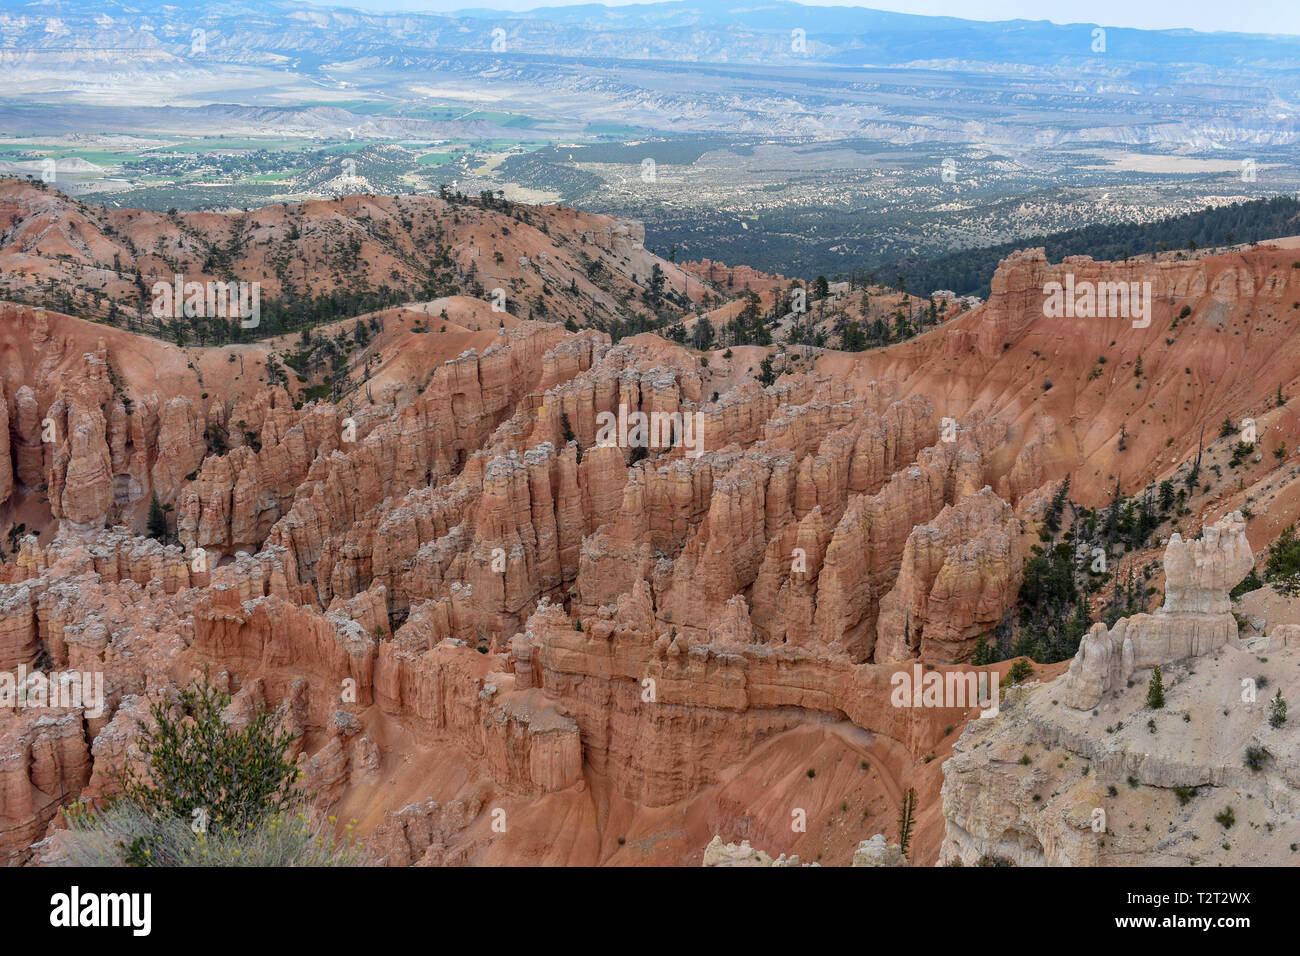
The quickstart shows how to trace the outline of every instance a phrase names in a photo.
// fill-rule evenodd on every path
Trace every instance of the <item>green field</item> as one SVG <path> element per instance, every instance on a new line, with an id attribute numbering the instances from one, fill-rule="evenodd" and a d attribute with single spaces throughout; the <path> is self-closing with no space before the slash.
<path id="1" fill-rule="evenodd" d="M 185 139 L 171 145 L 144 152 L 171 153 L 193 153 L 216 152 L 224 150 L 243 150 L 262 149 L 271 151 L 307 150 L 319 148 L 321 142 L 308 139 L 278 139 L 274 138 L 256 139 L 248 139 L 217 137 L 205 137 L 194 139 Z"/>
<path id="2" fill-rule="evenodd" d="M 316 101 L 306 101 L 296 105 L 304 108 L 321 107 L 340 108 L 356 114 L 381 114 L 391 112 L 397 108 L 397 104 L 389 102 L 364 100 L 334 101 L 320 100 Z"/>
<path id="3" fill-rule="evenodd" d="M 365 140 L 354 140 L 345 142 L 333 144 L 322 148 L 320 152 L 329 153 L 349 153 L 359 151 L 373 145 L 389 145 L 388 143 Z"/>
<path id="4" fill-rule="evenodd" d="M 440 121 L 447 121 L 457 118 L 466 112 L 465 108 L 451 107 L 414 107 L 402 110 L 402 115 L 412 118 Z"/>
<path id="5" fill-rule="evenodd" d="M 465 117 L 465 121 L 482 121 L 508 128 L 533 128 L 545 122 L 531 117 L 502 112 L 490 111 L 476 111 Z"/>
<path id="6" fill-rule="evenodd" d="M 136 153 L 73 150 L 63 154 L 58 158 L 79 158 L 94 164 L 104 166 L 115 166 L 130 161 L 136 157 Z"/>
<path id="7" fill-rule="evenodd" d="M 25 145 L 8 143 L 0 143 L 0 158 L 41 158 L 45 157 L 57 159 L 78 158 L 97 165 L 117 165 L 135 158 L 136 152 L 81 150 L 68 147 L 59 147 L 34 144 Z"/>
<path id="8" fill-rule="evenodd" d="M 586 124 L 585 133 L 592 135 L 625 136 L 638 134 L 644 132 L 634 127 L 616 123 L 597 122 Z"/>
<path id="9" fill-rule="evenodd" d="M 456 120 L 486 122 L 506 128 L 529 129 L 551 122 L 524 115 L 498 111 L 480 110 L 468 110 L 463 107 L 416 107 L 401 111 L 401 115 L 413 118 L 445 122 Z"/>

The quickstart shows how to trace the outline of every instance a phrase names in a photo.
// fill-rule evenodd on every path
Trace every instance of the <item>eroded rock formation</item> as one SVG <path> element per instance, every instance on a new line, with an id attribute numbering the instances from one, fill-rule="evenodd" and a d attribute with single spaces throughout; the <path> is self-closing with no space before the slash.
<path id="1" fill-rule="evenodd" d="M 1237 623 L 1230 609 L 1228 591 L 1250 571 L 1254 560 L 1241 514 L 1234 512 L 1204 530 L 1202 538 L 1187 543 L 1175 532 L 1165 550 L 1166 591 L 1164 605 L 1155 614 L 1139 614 L 1120 619 L 1109 631 L 1103 623 L 1094 624 L 1083 640 L 1064 680 L 1063 699 L 1068 706 L 1083 710 L 1093 709 L 1104 694 L 1124 685 L 1134 671 L 1208 653 L 1237 640 Z"/>
<path id="2" fill-rule="evenodd" d="M 149 706 L 205 672 L 233 695 L 227 719 L 238 725 L 260 706 L 275 708 L 321 810 L 350 819 L 384 864 L 695 862 L 711 835 L 710 859 L 761 858 L 724 847 L 742 840 L 803 858 L 896 865 L 892 847 L 864 839 L 864 821 L 893 818 L 907 789 L 920 793 L 914 860 L 1007 854 L 1022 862 L 1089 859 L 1086 839 L 1032 817 L 1034 789 L 1019 775 L 1021 736 L 941 761 L 978 708 L 896 706 L 890 691 L 897 672 L 968 673 L 973 649 L 1010 611 L 1048 503 L 1068 474 L 1093 505 L 1114 489 L 1112 442 L 1139 404 L 1167 417 L 1169 434 L 1190 435 L 1228 413 L 1223 397 L 1184 394 L 1185 368 L 1212 379 L 1200 358 L 1228 313 L 1204 304 L 1164 369 L 1142 390 L 1092 374 L 1070 327 L 1041 321 L 1041 284 L 1062 270 L 1031 251 L 1000 268 L 989 304 L 909 342 L 853 355 L 811 350 L 769 386 L 745 377 L 740 345 L 729 372 L 654 334 L 622 338 L 489 312 L 482 301 L 457 295 L 385 311 L 370 347 L 347 328 L 339 402 L 307 401 L 301 383 L 271 373 L 279 358 L 268 345 L 182 348 L 27 306 L 0 305 L 7 341 L 0 420 L 0 503 L 13 518 L 12 549 L 0 570 L 0 668 L 77 668 L 103 675 L 103 707 L 0 711 L 0 855 L 20 863 L 51 829 L 63 802 L 109 796 Z M 504 226 L 514 238 L 503 273 L 571 318 L 614 306 L 655 263 L 634 227 L 564 209 L 548 213 L 548 231 L 484 209 L 351 196 L 295 212 L 305 221 L 363 211 L 402 234 L 394 240 L 416 262 L 405 220 L 448 230 L 447 256 L 468 267 Z M 1085 722 L 1145 666 L 1237 651 L 1225 590 L 1249 569 L 1253 552 L 1234 514 L 1189 544 L 1175 534 L 1166 552 L 1165 607 L 1090 631 L 1054 698 Z M 1158 309 L 1214 300 L 1270 306 L 1291 284 L 1290 260 L 1265 250 L 1238 262 L 1159 264 Z M 1087 330 L 1089 352 L 1134 355 L 1166 330 L 1114 323 Z M 660 442 L 601 441 L 602 421 L 643 414 L 668 423 Z M 1143 432 L 1138 482 L 1176 467 L 1154 427 Z M 1091 727 L 1043 731 L 1117 773 Z M 142 536 L 153 496 L 165 509 L 168 545 Z M 1 188 L 15 214 L 48 214 L 47 200 Z M 251 216 L 269 236 L 290 235 L 283 208 Z M 143 229 L 107 211 L 82 215 L 86 228 Z M 153 229 L 191 256 L 188 234 L 149 214 Z M 37 236 L 24 228 L 0 255 L 39 254 Z M 790 797 L 797 790 L 810 827 L 792 831 Z M 582 256 L 610 271 L 609 289 L 591 283 Z M 769 282 L 767 303 L 784 281 L 728 269 L 730 279 Z M 1151 780 L 1192 779 L 1166 758 Z M 946 832 L 937 798 L 944 765 L 950 813 Z M 1072 828 L 1091 798 L 1076 795 L 1064 818 Z M 323 263 L 327 251 L 303 239 L 305 257 Z M 1089 276 L 1102 267 L 1082 261 L 1065 264 Z M 974 721 L 992 735 L 1004 717 Z M 1016 690 L 1004 711 L 1020 720 Z"/>

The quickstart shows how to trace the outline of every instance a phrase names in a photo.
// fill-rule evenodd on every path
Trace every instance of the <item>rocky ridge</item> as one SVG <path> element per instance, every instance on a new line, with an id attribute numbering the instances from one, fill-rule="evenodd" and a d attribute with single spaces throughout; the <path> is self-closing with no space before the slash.
<path id="1" fill-rule="evenodd" d="M 997 625 L 1018 594 L 1023 564 L 1059 480 L 1097 468 L 1079 494 L 1095 495 L 1114 478 L 1109 411 L 1137 391 L 1165 414 L 1180 455 L 1193 424 L 1257 399 L 1295 369 L 1283 344 L 1259 379 L 1208 387 L 1226 373 L 1203 368 L 1201 395 L 1185 395 L 1174 365 L 1222 340 L 1246 303 L 1275 308 L 1293 280 L 1273 250 L 1161 267 L 1158 321 L 1186 301 L 1196 306 L 1148 388 L 1092 377 L 1074 333 L 1156 361 L 1152 331 L 1113 321 L 1077 331 L 1033 315 L 1035 285 L 1058 271 L 1033 252 L 1004 263 L 987 306 L 905 344 L 855 356 L 827 353 L 765 387 L 753 379 L 722 390 L 698 354 L 649 334 L 623 338 L 531 320 L 473 332 L 472 345 L 437 362 L 425 381 L 338 404 L 300 401 L 293 386 L 232 378 L 204 396 L 218 368 L 238 366 L 228 348 L 184 350 L 25 305 L 5 305 L 4 395 L 9 454 L 0 457 L 0 504 L 29 527 L 0 571 L 0 667 L 77 668 L 104 674 L 105 710 L 0 711 L 0 852 L 19 862 L 58 827 L 58 806 L 109 794 L 147 704 L 206 670 L 233 693 L 232 720 L 263 703 L 281 708 L 308 786 L 391 864 L 694 862 L 712 835 L 827 862 L 852 859 L 871 818 L 892 819 L 907 788 L 921 799 L 912 855 L 920 863 L 998 855 L 1026 862 L 1096 860 L 1074 831 L 1042 820 L 1010 754 L 1027 738 L 1103 761 L 1107 779 L 1136 766 L 1131 738 L 1104 755 L 1089 710 L 1114 708 L 1131 735 L 1127 683 L 1152 663 L 1242 654 L 1223 594 L 1253 563 L 1249 529 L 1235 515 L 1167 548 L 1164 609 L 1089 633 L 1063 684 L 1013 691 L 998 719 L 967 722 L 975 707 L 895 707 L 892 679 L 915 666 L 966 673 L 976 640 Z M 696 422 L 701 456 L 678 446 L 635 448 L 599 441 L 601 417 L 622 411 Z M 1146 764 L 1146 786 L 1292 786 L 1286 748 L 1268 738 L 1278 768 L 1256 779 L 1219 764 Z M 151 496 L 171 506 L 172 545 L 141 536 Z M 1000 830 L 983 801 L 1006 791 L 1016 817 Z M 1125 483 L 1176 467 L 1164 444 Z M 1038 386 L 1044 343 L 1053 342 L 1052 389 Z M 1063 700 L 1074 724 L 1053 725 L 1048 697 Z M 1291 435 L 1292 421 L 1276 417 L 1270 443 Z M 1060 414 L 1071 399 L 1107 412 Z M 224 447 L 208 442 L 215 424 L 229 437 Z"/>
<path id="2" fill-rule="evenodd" d="M 1297 693 L 1295 639 L 1288 627 L 1242 642 L 1226 594 L 1253 564 L 1240 515 L 1232 514 L 1207 529 L 1197 542 L 1172 538 L 1166 549 L 1167 598 L 1160 612 L 1122 619 L 1109 631 L 1100 623 L 1088 634 L 1062 682 L 1035 683 L 1010 691 L 994 720 L 971 721 L 944 767 L 945 836 L 939 861 L 953 864 L 1008 861 L 1018 865 L 1287 865 L 1300 834 L 1300 754 L 1294 732 L 1268 722 L 1267 694 L 1254 695 L 1255 685 L 1276 687 L 1287 699 Z M 1151 707 L 1146 693 L 1156 665 L 1161 667 L 1165 704 Z"/>

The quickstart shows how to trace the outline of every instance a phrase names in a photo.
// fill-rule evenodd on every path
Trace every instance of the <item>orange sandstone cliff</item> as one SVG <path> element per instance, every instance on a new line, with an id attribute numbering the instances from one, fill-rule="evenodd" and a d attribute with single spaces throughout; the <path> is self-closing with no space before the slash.
<path id="1" fill-rule="evenodd" d="M 725 375 L 690 350 L 648 333 L 614 341 L 606 332 L 517 316 L 494 325 L 469 296 L 395 307 L 346 361 L 353 374 L 336 402 L 305 396 L 302 382 L 270 374 L 285 341 L 185 347 L 24 304 L 1 304 L 0 504 L 15 534 L 0 573 L 0 665 L 102 672 L 106 707 L 0 711 L 0 854 L 13 863 L 38 857 L 71 799 L 109 796 L 148 703 L 206 670 L 235 695 L 232 719 L 263 703 L 280 707 L 319 810 L 355 820 L 376 861 L 390 865 L 698 863 L 713 836 L 812 861 L 847 864 L 862 840 L 891 827 L 909 787 L 919 794 L 912 862 L 984 852 L 980 840 L 953 834 L 940 798 L 945 762 L 979 706 L 901 707 L 890 693 L 899 672 L 967 670 L 976 645 L 1011 609 L 1049 500 L 1069 474 L 1078 501 L 1103 504 L 1117 482 L 1129 493 L 1170 474 L 1196 452 L 1204 423 L 1254 413 L 1268 448 L 1296 445 L 1294 416 L 1266 402 L 1300 374 L 1294 334 L 1300 275 L 1283 252 L 1264 247 L 1246 253 L 1130 266 L 1155 284 L 1153 321 L 1045 319 L 1040 288 L 1063 268 L 1030 251 L 1002 264 L 989 303 L 899 346 L 855 355 L 826 351 L 765 387 L 752 379 L 718 388 Z M 562 286 L 582 284 L 555 262 L 607 234 L 629 285 L 653 258 L 611 223 L 568 211 L 534 211 L 531 258 L 545 241 Z M 601 440 L 601 422 L 623 410 L 697 422 L 698 457 L 683 445 L 635 448 Z M 144 216 L 79 210 L 81 226 L 54 219 L 79 269 L 110 253 L 101 226 L 141 229 Z M 1267 462 L 1249 465 L 1240 487 L 1193 499 L 1194 520 L 1280 481 Z M 1078 702 L 1110 687 L 1096 633 L 1066 680 Z M 238 228 L 279 230 L 287 216 L 324 217 L 317 203 L 298 211 L 252 212 Z M 14 215 L 54 216 L 47 199 L 7 189 Z M 167 544 L 144 535 L 153 499 L 165 508 Z M 444 215 L 371 198 L 371 216 Z M 486 215 L 460 242 L 467 247 L 506 223 Z M 164 216 L 146 220 L 158 241 L 184 244 Z M 1278 492 L 1273 522 L 1293 520 L 1296 498 Z M 189 216 L 191 226 L 220 234 L 238 224 Z M 1078 275 L 1110 275 L 1114 266 L 1069 262 Z"/>

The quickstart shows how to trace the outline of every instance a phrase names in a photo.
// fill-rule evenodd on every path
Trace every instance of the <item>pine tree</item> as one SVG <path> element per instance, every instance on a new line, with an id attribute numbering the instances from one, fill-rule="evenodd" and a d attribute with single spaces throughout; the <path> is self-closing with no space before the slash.
<path id="1" fill-rule="evenodd" d="M 151 498 L 147 521 L 147 532 L 150 537 L 160 541 L 167 536 L 167 526 L 166 515 L 155 492 Z"/>
<path id="2" fill-rule="evenodd" d="M 1269 723 L 1272 728 L 1279 728 L 1287 721 L 1287 704 L 1279 689 L 1272 701 L 1270 707 Z"/>
<path id="3" fill-rule="evenodd" d="M 1055 534 L 1060 528 L 1060 519 L 1069 494 L 1071 477 L 1067 475 L 1053 497 L 1045 518 L 1045 524 L 1049 531 Z"/>
<path id="4" fill-rule="evenodd" d="M 1146 701 L 1147 706 L 1153 709 L 1163 708 L 1165 704 L 1163 682 L 1160 666 L 1156 665 L 1153 670 L 1148 690 Z"/>
<path id="5" fill-rule="evenodd" d="M 1199 476 L 1202 461 L 1203 449 L 1204 423 L 1202 423 L 1196 459 L 1185 480 L 1185 484 L 1189 493 L 1193 492 L 1194 488 Z"/>
<path id="6" fill-rule="evenodd" d="M 1176 494 L 1172 479 L 1165 479 L 1159 486 L 1159 508 L 1162 513 L 1167 513 L 1174 505 Z"/>
<path id="7" fill-rule="evenodd" d="M 900 840 L 900 848 L 903 855 L 907 855 L 913 828 L 916 793 L 915 788 L 909 788 L 903 799 L 899 814 Z"/>

